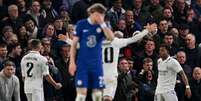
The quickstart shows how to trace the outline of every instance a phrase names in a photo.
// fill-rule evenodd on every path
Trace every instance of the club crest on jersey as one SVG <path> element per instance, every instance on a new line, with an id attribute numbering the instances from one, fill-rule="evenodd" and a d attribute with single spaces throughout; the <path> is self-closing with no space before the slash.
<path id="1" fill-rule="evenodd" d="M 96 32 L 99 33 L 101 33 L 101 28 L 99 26 L 97 29 L 96 27 Z"/>
<path id="2" fill-rule="evenodd" d="M 77 85 L 81 86 L 82 84 L 82 80 L 78 80 L 77 83 Z"/>

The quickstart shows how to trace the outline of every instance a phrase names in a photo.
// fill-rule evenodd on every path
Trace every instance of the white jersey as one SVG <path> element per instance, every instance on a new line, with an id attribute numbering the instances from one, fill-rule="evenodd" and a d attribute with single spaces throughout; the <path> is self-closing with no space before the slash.
<path id="1" fill-rule="evenodd" d="M 22 58 L 21 63 L 22 72 L 22 76 L 25 77 L 24 84 L 25 93 L 31 93 L 35 91 L 42 91 L 43 93 L 43 77 L 44 75 L 48 75 L 49 73 L 49 71 L 47 63 L 47 59 L 41 55 L 40 54 L 39 52 L 35 51 L 30 51 L 29 53 Z"/>
<path id="2" fill-rule="evenodd" d="M 177 73 L 181 71 L 182 69 L 182 68 L 178 61 L 175 59 L 171 57 L 169 57 L 165 60 L 162 60 L 161 57 L 158 61 L 158 77 L 157 81 L 156 94 L 159 94 L 164 93 L 169 91 L 174 90 L 176 82 Z"/>
<path id="3" fill-rule="evenodd" d="M 142 30 L 144 31 L 140 32 L 136 35 L 130 38 L 123 39 L 115 38 L 114 39 L 112 42 L 105 40 L 103 42 L 102 49 L 103 61 L 102 59 L 103 63 L 104 76 L 110 76 L 112 75 L 117 76 L 117 67 L 119 55 L 120 48 L 122 48 L 128 45 L 129 44 L 136 42 L 141 39 L 146 35 L 148 34 L 148 31 L 146 30 Z"/>

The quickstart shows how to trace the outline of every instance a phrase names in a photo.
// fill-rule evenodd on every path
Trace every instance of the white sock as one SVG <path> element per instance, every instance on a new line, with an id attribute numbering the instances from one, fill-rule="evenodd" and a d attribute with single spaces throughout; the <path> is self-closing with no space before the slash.
<path id="1" fill-rule="evenodd" d="M 86 95 L 81 94 L 77 94 L 76 100 L 74 101 L 85 101 L 86 97 Z"/>
<path id="2" fill-rule="evenodd" d="M 96 91 L 92 93 L 92 97 L 93 101 L 102 101 L 102 92 L 100 91 Z"/>

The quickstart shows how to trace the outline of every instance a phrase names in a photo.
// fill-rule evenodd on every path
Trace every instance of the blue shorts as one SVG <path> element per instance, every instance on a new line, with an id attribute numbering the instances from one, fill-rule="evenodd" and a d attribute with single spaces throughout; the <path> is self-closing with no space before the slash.
<path id="1" fill-rule="evenodd" d="M 76 78 L 75 76 L 76 83 L 76 87 L 86 88 L 97 89 L 103 89 L 105 87 L 103 79 L 103 72 L 102 63 L 101 65 L 97 65 L 91 66 L 84 64 L 78 64 L 77 67 Z"/>

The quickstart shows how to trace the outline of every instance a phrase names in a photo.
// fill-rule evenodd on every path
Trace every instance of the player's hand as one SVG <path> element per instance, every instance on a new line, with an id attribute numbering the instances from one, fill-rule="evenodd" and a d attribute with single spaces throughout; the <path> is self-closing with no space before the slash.
<path id="1" fill-rule="evenodd" d="M 192 94 L 190 88 L 186 88 L 185 95 L 189 98 L 190 98 Z"/>
<path id="2" fill-rule="evenodd" d="M 149 23 L 144 27 L 151 33 L 153 33 L 157 31 L 157 24 L 149 24 Z"/>
<path id="3" fill-rule="evenodd" d="M 105 23 L 104 22 L 104 15 L 96 12 L 94 13 L 95 19 L 95 21 L 99 24 Z"/>
<path id="4" fill-rule="evenodd" d="M 56 83 L 55 87 L 57 90 L 61 88 L 62 87 L 61 83 Z"/>
<path id="5" fill-rule="evenodd" d="M 76 67 L 77 69 L 76 64 L 72 63 L 70 63 L 69 67 L 69 71 L 70 75 L 74 76 L 75 74 L 76 69 Z"/>

